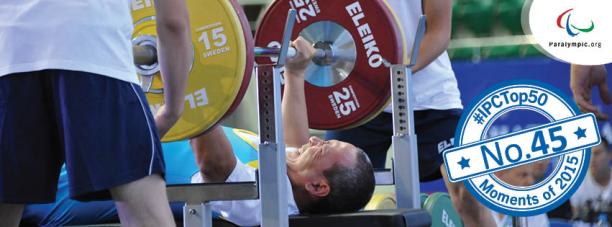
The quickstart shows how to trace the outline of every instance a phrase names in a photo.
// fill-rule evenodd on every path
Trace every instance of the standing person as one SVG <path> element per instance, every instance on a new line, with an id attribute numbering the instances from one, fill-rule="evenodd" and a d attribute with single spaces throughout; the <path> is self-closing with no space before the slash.
<path id="1" fill-rule="evenodd" d="M 442 177 L 446 178 L 441 153 L 452 146 L 454 134 L 463 108 L 456 79 L 446 50 L 450 41 L 452 10 L 452 0 L 422 1 L 389 0 L 388 2 L 399 18 L 408 44 L 414 43 L 419 17 L 423 14 L 427 15 L 426 31 L 420 47 L 411 47 L 419 49 L 419 54 L 416 64 L 413 68 L 413 85 L 415 128 L 418 139 L 419 174 L 421 181 L 428 181 L 438 179 Z M 391 143 L 392 129 L 392 118 L 390 105 L 385 111 L 366 124 L 352 129 L 336 131 L 331 131 L 326 134 L 326 139 L 337 139 L 351 143 L 365 150 L 376 168 L 384 168 L 387 151 Z M 473 198 L 462 184 L 451 184 L 446 181 L 454 206 L 460 214 L 466 226 L 494 226 L 487 209 Z M 411 52 L 411 48 L 405 51 Z"/>
<path id="2" fill-rule="evenodd" d="M 130 41 L 133 27 L 130 12 L 130 1 L 120 0 L 67 0 L 63 1 L 41 0 L 36 1 L 4 0 L 0 2 L 0 122 L 0 226 L 18 226 L 24 204 L 47 203 L 54 201 L 60 167 L 65 160 L 70 180 L 70 193 L 72 198 L 84 201 L 114 198 L 123 226 L 174 226 L 165 191 L 164 165 L 159 138 L 165 134 L 178 119 L 182 111 L 191 50 L 188 12 L 184 0 L 155 1 L 158 38 L 159 61 L 164 79 L 165 104 L 153 117 L 138 82 L 133 61 L 132 45 Z"/>
<path id="3" fill-rule="evenodd" d="M 609 163 L 612 157 L 611 151 L 608 146 L 608 142 L 602 138 L 602 142 L 598 145 L 592 148 L 590 163 L 586 177 L 576 192 L 572 196 L 570 199 L 572 208 L 576 214 L 580 207 L 585 207 L 589 199 L 593 204 L 592 209 L 599 209 L 602 202 L 605 206 L 612 201 L 612 186 L 611 182 L 612 178 L 612 170 Z"/>

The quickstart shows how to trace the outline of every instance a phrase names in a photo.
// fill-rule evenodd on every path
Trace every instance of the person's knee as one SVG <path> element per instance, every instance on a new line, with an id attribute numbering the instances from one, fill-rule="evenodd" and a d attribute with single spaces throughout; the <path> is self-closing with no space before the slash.
<path id="1" fill-rule="evenodd" d="M 163 178 L 159 175 L 153 174 L 125 184 L 109 189 L 114 200 L 119 201 L 124 201 L 128 202 L 142 196 L 154 199 L 158 197 L 154 195 L 156 194 L 165 193 L 165 182 Z"/>

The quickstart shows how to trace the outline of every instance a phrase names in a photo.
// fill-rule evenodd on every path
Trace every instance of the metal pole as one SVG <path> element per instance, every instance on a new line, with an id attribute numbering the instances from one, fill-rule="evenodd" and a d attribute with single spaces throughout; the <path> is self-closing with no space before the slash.
<path id="1" fill-rule="evenodd" d="M 392 144 L 394 154 L 393 165 L 393 170 L 398 208 L 409 208 L 420 209 L 419 168 L 417 142 L 417 138 L 414 127 L 413 102 L 411 76 L 411 69 L 403 65 L 393 65 L 390 71 L 391 73 L 390 78 L 392 82 L 393 131 Z"/>
<path id="2" fill-rule="evenodd" d="M 393 115 L 393 127 L 392 146 L 394 154 L 393 165 L 393 170 L 398 208 L 407 208 L 420 209 L 420 186 L 417 138 L 415 131 L 413 107 L 414 101 L 414 95 L 412 87 L 412 68 L 416 63 L 419 47 L 425 31 L 425 16 L 421 16 L 419 22 L 413 47 L 409 65 L 392 65 L 390 69 Z"/>
<path id="3" fill-rule="evenodd" d="M 280 87 L 280 70 L 273 65 L 261 65 L 257 67 L 259 127 L 260 136 L 259 155 L 259 182 L 262 222 L 262 227 L 284 227 L 288 226 L 288 216 L 287 181 L 287 176 L 285 156 L 285 146 L 283 142 Z"/>
<path id="4" fill-rule="evenodd" d="M 186 203 L 183 208 L 183 227 L 199 227 L 201 226 L 206 227 L 212 227 L 212 210 L 210 204 L 206 203 L 194 204 L 190 203 Z"/>

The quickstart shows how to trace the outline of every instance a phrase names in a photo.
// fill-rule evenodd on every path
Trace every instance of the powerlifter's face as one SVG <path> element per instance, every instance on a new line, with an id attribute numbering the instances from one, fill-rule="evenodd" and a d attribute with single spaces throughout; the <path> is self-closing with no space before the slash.
<path id="1" fill-rule="evenodd" d="M 357 148 L 351 144 L 336 140 L 332 140 L 326 141 L 314 136 L 309 138 L 308 143 L 299 148 L 296 152 L 287 153 L 287 163 L 289 168 L 294 171 L 302 173 L 309 176 L 321 176 L 325 170 L 329 169 L 337 163 L 349 167 L 354 165 L 356 161 Z"/>

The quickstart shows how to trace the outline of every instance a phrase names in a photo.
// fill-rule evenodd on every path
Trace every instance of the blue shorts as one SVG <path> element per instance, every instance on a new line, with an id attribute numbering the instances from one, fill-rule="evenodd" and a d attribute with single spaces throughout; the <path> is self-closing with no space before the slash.
<path id="1" fill-rule="evenodd" d="M 456 127 L 461 115 L 461 109 L 452 109 L 450 110 L 423 110 L 414 112 L 415 128 L 418 144 L 419 172 L 421 181 L 428 181 L 438 179 L 442 177 L 439 170 L 440 166 L 443 162 L 441 152 L 451 147 L 455 132 Z M 383 112 L 367 123 L 358 127 L 346 130 L 328 131 L 326 135 L 326 139 L 335 139 L 351 143 L 363 149 L 369 156 L 373 164 L 374 168 L 384 168 L 386 159 L 387 153 L 391 144 L 391 138 L 393 134 L 393 127 L 392 114 Z"/>
<path id="2" fill-rule="evenodd" d="M 153 174 L 164 175 L 164 164 L 161 148 L 154 121 L 143 92 L 138 85 L 99 75 L 82 72 L 59 70 L 45 70 L 35 72 L 21 73 L 0 77 L 0 203 L 47 203 L 54 202 L 60 168 L 65 161 L 67 166 L 71 198 L 82 201 L 111 199 L 108 189 L 128 183 Z"/>

